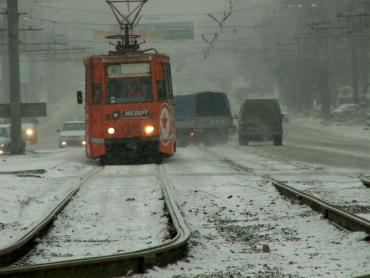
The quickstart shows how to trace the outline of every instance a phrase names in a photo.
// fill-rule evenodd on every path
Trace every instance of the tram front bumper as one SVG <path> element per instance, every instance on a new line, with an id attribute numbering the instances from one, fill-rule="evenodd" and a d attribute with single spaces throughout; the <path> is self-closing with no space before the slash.
<path id="1" fill-rule="evenodd" d="M 110 149 L 115 148 L 133 150 L 149 145 L 158 144 L 159 146 L 159 137 L 155 136 L 156 137 L 141 137 L 127 138 L 109 139 L 105 139 L 104 142 L 106 149 Z"/>

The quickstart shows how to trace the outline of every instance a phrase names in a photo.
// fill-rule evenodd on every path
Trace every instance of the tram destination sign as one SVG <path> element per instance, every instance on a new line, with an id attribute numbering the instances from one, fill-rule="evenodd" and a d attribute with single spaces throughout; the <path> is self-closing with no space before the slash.
<path id="1" fill-rule="evenodd" d="M 187 21 L 182 22 L 150 22 L 138 24 L 135 28 L 134 33 L 141 36 L 140 37 L 142 40 L 155 42 L 177 40 L 194 40 L 194 26 L 193 22 Z M 100 42 L 107 41 L 106 36 L 113 35 L 121 32 L 116 25 L 111 25 L 110 31 L 106 32 L 102 31 L 94 31 L 94 41 Z"/>

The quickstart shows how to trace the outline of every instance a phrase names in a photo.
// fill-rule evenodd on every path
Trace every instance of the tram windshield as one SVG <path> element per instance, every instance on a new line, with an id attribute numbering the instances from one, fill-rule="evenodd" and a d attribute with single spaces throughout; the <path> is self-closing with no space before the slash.
<path id="1" fill-rule="evenodd" d="M 145 102 L 152 102 L 152 94 L 151 77 L 131 77 L 129 78 L 112 78 L 108 79 L 107 86 L 107 103 L 110 104 L 134 103 Z"/>

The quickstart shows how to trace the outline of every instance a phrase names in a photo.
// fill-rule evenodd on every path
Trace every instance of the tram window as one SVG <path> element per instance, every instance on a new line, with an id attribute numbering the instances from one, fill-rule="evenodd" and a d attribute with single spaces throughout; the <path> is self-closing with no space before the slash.
<path id="1" fill-rule="evenodd" d="M 101 84 L 93 84 L 93 89 L 92 102 L 94 105 L 101 104 L 102 102 L 102 88 Z"/>
<path id="2" fill-rule="evenodd" d="M 164 100 L 171 100 L 173 99 L 172 84 L 171 77 L 170 66 L 169 64 L 165 64 L 164 67 L 164 80 L 159 80 L 157 81 L 158 95 L 158 99 L 159 101 Z"/>
<path id="3" fill-rule="evenodd" d="M 163 80 L 158 80 L 157 83 L 158 99 L 159 101 L 164 100 L 168 99 L 167 98 L 165 85 L 165 81 Z"/>
<path id="4" fill-rule="evenodd" d="M 166 85 L 167 97 L 169 100 L 173 100 L 172 82 L 171 72 L 170 65 L 171 64 L 165 64 L 165 73 Z"/>
<path id="5" fill-rule="evenodd" d="M 107 103 L 111 104 L 120 103 L 129 103 L 148 102 L 152 102 L 152 92 L 151 79 L 148 77 L 138 77 L 136 78 L 114 78 L 108 79 L 107 86 Z"/>

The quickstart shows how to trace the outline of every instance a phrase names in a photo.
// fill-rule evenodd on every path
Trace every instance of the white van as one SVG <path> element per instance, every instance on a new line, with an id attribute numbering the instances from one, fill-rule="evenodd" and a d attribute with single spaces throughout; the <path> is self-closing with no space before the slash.
<path id="1" fill-rule="evenodd" d="M 84 146 L 86 145 L 85 136 L 85 121 L 67 121 L 63 123 L 63 126 L 61 130 L 57 130 L 58 133 L 59 131 L 59 148 L 61 148 L 73 146 Z"/>

